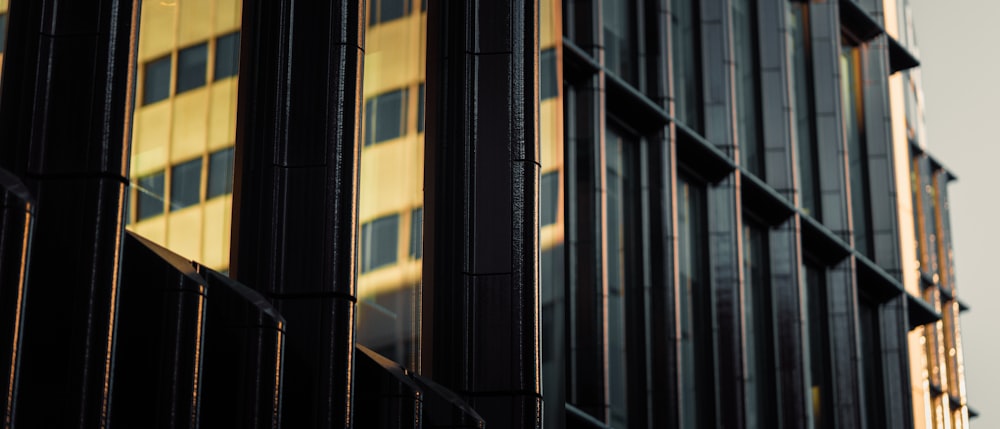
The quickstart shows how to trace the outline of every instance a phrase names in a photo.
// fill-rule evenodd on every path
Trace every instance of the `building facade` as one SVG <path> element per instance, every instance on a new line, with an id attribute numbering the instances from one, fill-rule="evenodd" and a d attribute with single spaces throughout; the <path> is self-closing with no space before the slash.
<path id="1" fill-rule="evenodd" d="M 0 282 L 8 362 L 6 421 L 13 426 L 136 426 L 152 416 L 164 426 L 344 427 L 610 427 L 965 428 L 974 414 L 965 395 L 958 299 L 948 216 L 947 185 L 956 177 L 926 150 L 915 30 L 906 0 L 810 1 L 776 0 L 501 0 L 487 3 L 414 0 L 343 1 L 328 5 L 254 0 L 80 2 L 77 7 L 57 7 L 55 0 L 0 0 L 2 176 L 5 193 Z M 95 255 L 60 271 L 66 252 Z M 62 392 L 58 413 L 47 411 L 46 392 Z M 44 356 L 73 369 L 50 375 Z M 72 136 L 87 136 L 89 144 L 72 147 Z M 46 307 L 48 295 L 72 297 Z"/>

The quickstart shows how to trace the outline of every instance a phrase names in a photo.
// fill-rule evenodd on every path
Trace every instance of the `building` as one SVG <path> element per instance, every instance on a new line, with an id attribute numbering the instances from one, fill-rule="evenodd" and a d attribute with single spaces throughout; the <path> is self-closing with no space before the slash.
<path id="1" fill-rule="evenodd" d="M 175 416 L 164 426 L 320 427 L 353 421 L 354 428 L 486 423 L 493 427 L 866 427 L 965 428 L 974 414 L 965 395 L 957 294 L 948 220 L 947 184 L 956 177 L 925 149 L 917 43 L 906 0 L 812 1 L 687 0 L 428 2 L 421 0 L 344 1 L 329 5 L 254 0 L 81 2 L 75 10 L 41 0 L 12 11 L 0 0 L 0 38 L 10 27 L 0 100 L 0 165 L 5 193 L 0 296 L 8 364 L 6 418 L 21 426 L 133 426 L 152 416 Z M 47 355 L 75 369 L 51 372 Z M 73 134 L 98 144 L 71 146 Z M 52 410 L 46 395 L 67 398 Z"/>

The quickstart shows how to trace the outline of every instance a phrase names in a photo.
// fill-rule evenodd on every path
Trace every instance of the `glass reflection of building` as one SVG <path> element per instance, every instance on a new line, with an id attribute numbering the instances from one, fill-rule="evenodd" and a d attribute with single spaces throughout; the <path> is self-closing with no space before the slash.
<path id="1" fill-rule="evenodd" d="M 926 151 L 914 33 L 906 0 L 819 2 L 812 1 L 670 0 L 664 10 L 639 0 L 566 2 L 539 0 L 537 72 L 541 166 L 538 182 L 540 345 L 545 406 L 544 427 L 882 427 L 965 428 L 973 415 L 965 394 L 959 315 L 966 307 L 957 297 L 946 188 L 954 176 Z M 242 1 L 165 2 L 143 0 L 138 47 L 130 189 L 126 215 L 128 229 L 187 258 L 225 272 L 229 267 Z M 357 244 L 357 343 L 412 371 L 420 372 L 422 302 L 425 156 L 427 5 L 425 0 L 369 0 L 366 7 Z M 7 0 L 0 0 L 0 47 L 7 27 Z"/>

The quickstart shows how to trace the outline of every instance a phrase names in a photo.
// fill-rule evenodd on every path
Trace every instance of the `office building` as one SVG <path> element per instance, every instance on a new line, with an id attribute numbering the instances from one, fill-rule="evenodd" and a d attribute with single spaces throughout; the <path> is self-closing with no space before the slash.
<path id="1" fill-rule="evenodd" d="M 974 414 L 965 395 L 958 299 L 948 215 L 947 186 L 956 177 L 929 153 L 924 133 L 917 44 L 906 0 L 565 0 L 457 2 L 394 0 L 315 2 L 243 0 L 116 0 L 57 7 L 58 1 L 0 0 L 1 39 L 0 170 L 5 196 L 0 277 L 8 392 L 5 416 L 17 426 L 136 426 L 152 416 L 163 426 L 318 427 L 604 427 L 966 428 Z"/>

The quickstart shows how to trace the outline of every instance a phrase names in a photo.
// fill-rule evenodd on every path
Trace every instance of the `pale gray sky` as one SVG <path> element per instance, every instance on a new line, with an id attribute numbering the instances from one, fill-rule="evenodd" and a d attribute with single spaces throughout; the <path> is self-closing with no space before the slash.
<path id="1" fill-rule="evenodd" d="M 998 188 L 1000 175 L 1000 76 L 1000 55 L 995 46 L 1000 39 L 1000 0 L 911 0 L 922 72 L 929 151 L 960 178 L 949 187 L 952 226 L 954 237 L 957 283 L 960 298 L 972 308 L 961 316 L 969 404 L 982 414 L 972 425 L 977 428 L 1000 428 L 1000 346 L 996 333 L 1000 326 L 1000 296 L 993 270 L 1000 266 L 997 249 L 1000 244 L 1000 204 Z"/>

